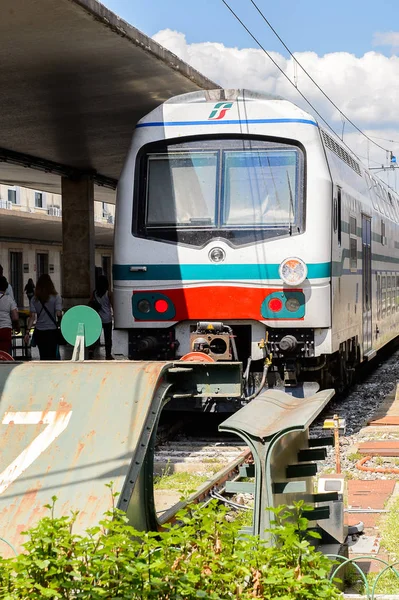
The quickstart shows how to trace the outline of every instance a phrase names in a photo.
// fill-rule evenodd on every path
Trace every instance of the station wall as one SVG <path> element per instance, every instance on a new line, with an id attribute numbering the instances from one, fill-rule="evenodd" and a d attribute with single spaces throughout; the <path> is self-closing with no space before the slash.
<path id="1" fill-rule="evenodd" d="M 20 215 L 21 224 L 17 235 L 0 238 L 0 263 L 4 269 L 4 274 L 12 286 L 17 303 L 20 308 L 27 308 L 29 303 L 23 288 L 31 277 L 35 283 L 42 273 L 48 273 L 51 277 L 58 292 L 62 295 L 62 245 L 60 239 L 52 241 L 27 241 L 26 220 L 22 217 L 27 213 L 35 213 L 36 218 L 40 215 L 44 215 L 43 222 L 51 217 L 50 221 L 61 221 L 62 215 L 62 203 L 60 195 L 37 191 L 17 186 L 10 186 L 0 185 L 0 208 L 4 219 L 9 215 Z M 110 238 L 112 234 L 115 206 L 95 201 L 95 225 L 109 228 Z M 95 250 L 95 262 L 96 268 L 106 274 L 111 282 L 112 274 L 112 246 L 97 246 Z"/>

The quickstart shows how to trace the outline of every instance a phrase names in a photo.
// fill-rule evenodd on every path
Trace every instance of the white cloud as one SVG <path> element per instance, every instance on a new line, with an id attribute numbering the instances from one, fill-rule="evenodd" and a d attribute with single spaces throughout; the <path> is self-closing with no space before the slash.
<path id="1" fill-rule="evenodd" d="M 389 31 L 391 32 L 376 32 L 373 36 L 373 46 L 390 46 L 393 50 L 399 48 L 399 32 Z"/>
<path id="2" fill-rule="evenodd" d="M 369 52 L 361 57 L 342 52 L 332 53 L 321 56 L 309 51 L 295 54 L 296 58 L 324 91 L 354 123 L 368 134 L 399 141 L 399 56 L 387 57 L 376 52 Z M 225 47 L 222 43 L 209 42 L 188 44 L 184 34 L 167 29 L 159 32 L 154 36 L 155 40 L 219 85 L 230 88 L 241 87 L 281 95 L 309 111 L 313 112 L 293 87 L 262 50 L 251 48 L 241 49 Z M 339 133 L 342 129 L 342 120 L 338 112 L 316 88 L 299 67 L 296 69 L 298 87 L 322 115 Z M 371 144 L 367 151 L 367 141 L 358 134 L 351 134 L 352 127 L 346 122 L 344 141 L 351 141 L 352 147 L 365 157 L 368 151 L 371 158 L 381 162 L 385 162 L 385 153 Z M 290 79 L 294 79 L 294 61 L 274 52 L 269 53 Z M 374 39 L 399 46 L 399 33 L 392 32 L 388 34 L 376 34 Z M 383 146 L 393 150 L 399 157 L 399 144 L 393 144 L 380 140 L 375 140 Z"/>

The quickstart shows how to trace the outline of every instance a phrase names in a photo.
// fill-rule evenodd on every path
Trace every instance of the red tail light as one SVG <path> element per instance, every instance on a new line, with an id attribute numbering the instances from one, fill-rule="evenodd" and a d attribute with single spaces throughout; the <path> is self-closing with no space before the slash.
<path id="1" fill-rule="evenodd" d="M 273 312 L 279 312 L 283 307 L 283 303 L 281 299 L 277 298 L 273 298 L 269 301 L 268 305 L 269 309 Z"/>

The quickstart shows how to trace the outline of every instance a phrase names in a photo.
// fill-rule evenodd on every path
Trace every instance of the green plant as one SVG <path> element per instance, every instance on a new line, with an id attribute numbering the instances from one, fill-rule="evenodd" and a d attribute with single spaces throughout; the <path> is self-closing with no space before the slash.
<path id="1" fill-rule="evenodd" d="M 185 493 L 189 490 L 195 490 L 209 478 L 205 475 L 200 475 L 193 473 L 181 472 L 177 472 L 169 475 L 162 476 L 158 481 L 154 482 L 154 489 L 171 490 L 177 490 Z"/>
<path id="2" fill-rule="evenodd" d="M 347 455 L 347 459 L 351 461 L 357 461 L 364 457 L 363 456 L 360 452 L 352 452 L 354 453 L 350 453 Z"/>
<path id="3" fill-rule="evenodd" d="M 309 541 L 307 522 L 301 515 L 305 507 L 301 502 L 275 511 L 275 524 L 270 533 L 276 539 L 273 548 L 255 536 L 238 536 L 238 524 L 226 522 L 226 509 L 212 502 L 206 507 L 192 506 L 178 514 L 179 526 L 170 524 L 164 532 L 138 532 L 128 525 L 125 514 L 113 507 L 98 525 L 87 530 L 85 535 L 77 535 L 72 531 L 78 514 L 56 517 L 54 511 L 56 497 L 53 501 L 48 507 L 49 514 L 27 533 L 26 552 L 13 559 L 0 559 L 0 597 L 4 600 L 37 600 L 45 598 L 72 600 L 100 600 L 104 599 L 133 600 L 191 600 L 201 598 L 212 600 L 252 599 L 257 597 L 266 600 L 311 600 L 318 599 L 331 600 L 339 597 L 339 592 L 327 579 L 332 563 L 313 548 Z"/>
<path id="4" fill-rule="evenodd" d="M 162 468 L 161 473 L 157 474 L 154 474 L 153 481 L 154 485 L 155 485 L 161 482 L 164 477 L 169 477 L 173 472 L 170 461 L 168 460 L 165 466 Z"/>

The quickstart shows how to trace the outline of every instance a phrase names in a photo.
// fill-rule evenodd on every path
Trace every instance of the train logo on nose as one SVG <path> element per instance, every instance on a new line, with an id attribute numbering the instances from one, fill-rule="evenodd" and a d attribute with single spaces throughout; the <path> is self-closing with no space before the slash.
<path id="1" fill-rule="evenodd" d="M 208 120 L 220 120 L 224 118 L 228 110 L 232 107 L 233 103 L 231 102 L 220 102 L 214 105 L 214 107 L 208 118 Z"/>

